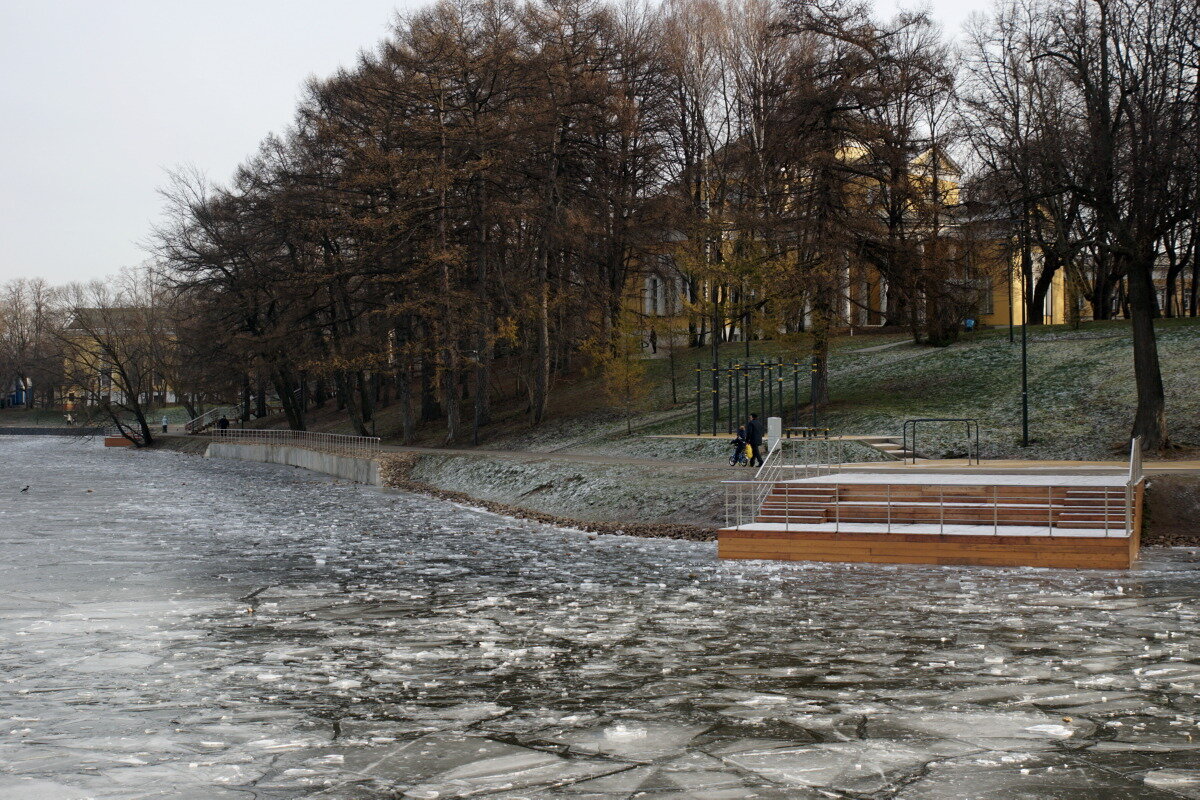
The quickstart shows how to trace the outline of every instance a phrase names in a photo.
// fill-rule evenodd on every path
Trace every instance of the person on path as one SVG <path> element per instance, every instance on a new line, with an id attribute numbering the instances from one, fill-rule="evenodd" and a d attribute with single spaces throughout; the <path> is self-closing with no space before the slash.
<path id="1" fill-rule="evenodd" d="M 654 328 L 651 328 L 649 335 L 649 343 L 653 354 L 657 354 L 657 345 L 658 339 L 656 331 Z"/>
<path id="2" fill-rule="evenodd" d="M 168 417 L 164 414 L 161 421 L 162 427 L 162 432 L 167 434 L 168 430 Z"/>
<path id="3" fill-rule="evenodd" d="M 763 460 L 761 449 L 764 433 L 762 425 L 759 421 L 757 413 L 752 413 L 749 420 L 746 425 L 746 434 L 747 442 L 750 446 L 752 451 L 750 466 L 762 466 Z"/>
<path id="4" fill-rule="evenodd" d="M 228 419 L 223 415 L 222 416 L 217 423 L 219 430 L 224 430 L 228 429 L 230 424 Z"/>
<path id="5" fill-rule="evenodd" d="M 746 436 L 746 430 L 744 426 L 740 426 L 737 430 L 736 437 L 732 442 L 733 450 L 731 454 L 730 461 L 731 465 L 744 465 L 747 463 L 745 453 L 747 443 Z"/>

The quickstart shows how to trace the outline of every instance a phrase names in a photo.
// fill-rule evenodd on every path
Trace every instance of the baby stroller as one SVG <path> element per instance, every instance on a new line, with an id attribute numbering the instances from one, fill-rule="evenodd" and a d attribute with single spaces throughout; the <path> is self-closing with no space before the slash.
<path id="1" fill-rule="evenodd" d="M 739 428 L 737 437 L 732 441 L 733 449 L 729 457 L 729 462 L 730 466 L 746 466 L 749 462 L 747 451 L 748 447 L 746 442 L 744 428 Z"/>

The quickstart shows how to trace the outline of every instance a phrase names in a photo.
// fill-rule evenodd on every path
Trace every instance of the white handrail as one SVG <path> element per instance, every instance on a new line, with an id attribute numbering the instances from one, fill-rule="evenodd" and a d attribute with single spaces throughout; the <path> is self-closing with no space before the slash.
<path id="1" fill-rule="evenodd" d="M 1125 526 L 1127 536 L 1133 536 L 1134 520 L 1134 508 L 1137 486 L 1143 479 L 1142 446 L 1142 437 L 1138 436 L 1131 440 L 1129 464 L 1129 475 L 1125 492 Z"/>
<path id="2" fill-rule="evenodd" d="M 1129 480 L 1131 484 L 1135 484 L 1143 478 L 1142 441 L 1142 436 L 1132 438 L 1131 443 L 1129 465 Z"/>
<path id="3" fill-rule="evenodd" d="M 760 480 L 774 457 L 779 453 L 783 439 L 779 439 L 770 448 L 766 457 L 760 465 L 755 474 L 755 480 Z"/>

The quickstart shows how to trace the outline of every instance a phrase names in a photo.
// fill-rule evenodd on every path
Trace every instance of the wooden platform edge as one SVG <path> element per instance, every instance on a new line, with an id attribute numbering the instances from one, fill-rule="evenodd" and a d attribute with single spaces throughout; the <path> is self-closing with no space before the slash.
<path id="1" fill-rule="evenodd" d="M 718 557 L 726 559 L 876 563 L 1037 567 L 1077 569 L 1129 569 L 1137 556 L 1136 525 L 1134 537 L 969 536 L 964 535 L 753 531 L 724 529 L 718 531 Z"/>
<path id="2" fill-rule="evenodd" d="M 1133 500 L 1134 505 L 1132 529 L 1129 538 L 1129 560 L 1131 565 L 1138 557 L 1140 550 L 1140 539 L 1143 521 L 1143 506 L 1145 486 L 1144 478 L 1135 485 Z"/>

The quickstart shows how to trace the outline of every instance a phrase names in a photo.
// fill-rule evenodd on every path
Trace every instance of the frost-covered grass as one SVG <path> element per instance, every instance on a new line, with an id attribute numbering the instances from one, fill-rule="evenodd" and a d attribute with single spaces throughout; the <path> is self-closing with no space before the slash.
<path id="1" fill-rule="evenodd" d="M 846 433 L 876 434 L 900 433 L 904 420 L 920 417 L 969 417 L 980 419 L 982 456 L 1058 459 L 1109 459 L 1124 452 L 1136 405 L 1130 331 L 1123 323 L 1093 323 L 1076 332 L 1067 327 L 1049 327 L 1030 337 L 1028 349 L 1030 448 L 1021 448 L 1021 366 L 1019 337 L 1010 344 L 1006 331 L 992 331 L 912 360 L 880 359 L 866 370 L 849 370 L 831 379 L 832 404 L 824 414 L 825 424 Z M 1159 345 L 1172 439 L 1186 447 L 1200 446 L 1200 324 L 1186 320 L 1163 320 L 1159 325 Z M 953 425 L 922 434 L 921 448 L 933 456 L 953 455 L 965 450 Z"/>
<path id="2" fill-rule="evenodd" d="M 709 438 L 701 439 L 638 435 L 633 437 L 615 437 L 586 445 L 586 451 L 594 454 L 698 462 L 710 461 L 715 464 L 725 464 L 730 454 L 732 437 Z M 879 451 L 860 442 L 849 441 L 842 444 L 845 461 L 856 463 L 885 460 L 885 456 Z M 799 446 L 806 444 L 795 439 Z"/>

